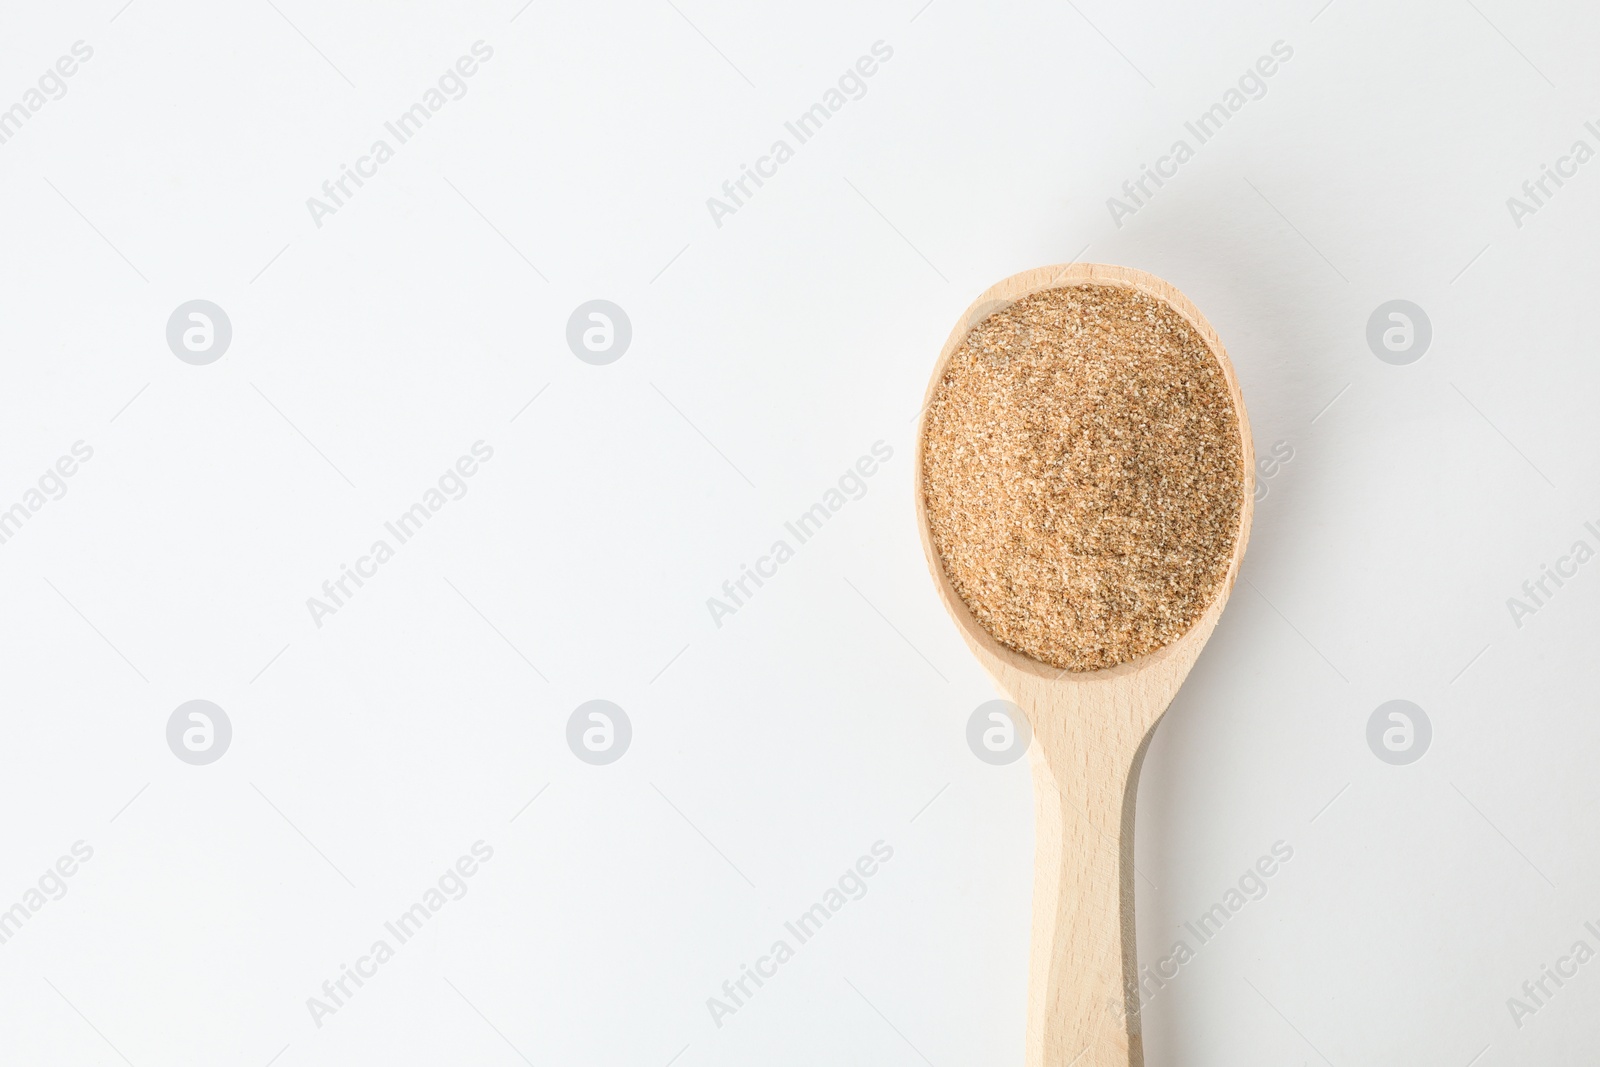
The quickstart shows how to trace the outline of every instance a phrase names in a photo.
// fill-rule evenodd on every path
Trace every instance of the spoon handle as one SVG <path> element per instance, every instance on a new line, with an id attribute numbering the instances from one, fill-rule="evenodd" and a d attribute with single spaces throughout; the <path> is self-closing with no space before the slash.
<path id="1" fill-rule="evenodd" d="M 1027 1067 L 1143 1067 L 1138 1009 L 1132 873 L 1133 810 L 1142 744 L 1135 753 L 1097 730 L 1072 728 L 1059 722 L 1036 737 L 1032 755 L 1036 816 L 1036 852 L 1026 1060 Z"/>

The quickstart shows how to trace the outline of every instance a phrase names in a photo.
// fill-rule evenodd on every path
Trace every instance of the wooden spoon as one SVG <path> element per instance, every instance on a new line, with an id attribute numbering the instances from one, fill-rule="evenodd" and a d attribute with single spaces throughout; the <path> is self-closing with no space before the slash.
<path id="1" fill-rule="evenodd" d="M 1036 813 L 1036 850 L 1026 1055 L 1027 1067 L 1142 1067 L 1133 872 L 1134 813 L 1140 767 L 1153 731 L 1213 631 L 1239 571 L 1251 524 L 1253 499 L 1245 480 L 1255 464 L 1246 413 L 1233 369 L 1218 336 L 1188 298 L 1163 280 L 1138 270 L 1108 265 L 1069 264 L 1026 271 L 995 284 L 969 307 L 947 340 L 932 376 L 921 421 L 915 497 L 923 547 L 942 602 L 985 669 L 1029 718 Z M 951 357 L 977 322 L 1037 291 L 1083 284 L 1129 286 L 1170 305 L 1194 327 L 1220 365 L 1237 418 L 1244 478 L 1240 487 L 1240 520 L 1226 577 L 1216 597 L 1186 633 L 1157 651 L 1111 668 L 1081 673 L 1067 673 L 1003 646 L 982 626 L 952 586 L 930 537 L 920 447 L 931 405 Z"/>

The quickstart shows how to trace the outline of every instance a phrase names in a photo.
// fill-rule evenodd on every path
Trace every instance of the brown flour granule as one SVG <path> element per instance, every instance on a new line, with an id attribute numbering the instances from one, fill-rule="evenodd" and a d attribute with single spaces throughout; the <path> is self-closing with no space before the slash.
<path id="1" fill-rule="evenodd" d="M 1129 287 L 1079 285 L 1033 293 L 978 323 L 953 355 L 928 411 L 922 450 L 924 489 L 931 540 L 955 589 L 985 629 L 1001 643 L 1040 662 L 1071 671 L 1100 670 L 1157 650 L 1188 631 L 1221 589 L 1240 524 L 1244 479 L 1237 418 L 1221 368 L 1196 330 L 1167 303 Z"/>

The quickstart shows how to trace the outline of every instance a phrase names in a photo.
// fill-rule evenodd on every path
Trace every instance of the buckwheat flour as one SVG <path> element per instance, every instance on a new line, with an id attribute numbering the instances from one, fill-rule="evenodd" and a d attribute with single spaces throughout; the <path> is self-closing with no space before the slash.
<path id="1" fill-rule="evenodd" d="M 1196 330 L 1167 303 L 1132 288 L 1109 285 L 1079 285 L 1033 293 L 978 323 L 953 355 L 928 411 L 922 448 L 924 490 L 931 537 L 947 576 L 978 620 L 1000 643 L 1048 665 L 1076 672 L 1103 669 L 1157 650 L 1183 634 L 1202 614 L 1224 582 L 1238 531 L 1245 483 L 1237 419 L 1221 368 Z"/>

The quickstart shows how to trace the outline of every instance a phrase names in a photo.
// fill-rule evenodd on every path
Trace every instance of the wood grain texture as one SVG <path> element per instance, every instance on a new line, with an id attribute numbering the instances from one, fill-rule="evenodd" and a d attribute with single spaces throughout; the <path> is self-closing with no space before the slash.
<path id="1" fill-rule="evenodd" d="M 1036 847 L 1026 1055 L 1027 1067 L 1144 1067 L 1138 1008 L 1132 856 L 1138 773 L 1151 734 L 1214 629 L 1238 575 L 1254 511 L 1249 475 L 1255 460 L 1245 407 L 1231 363 L 1217 334 L 1190 301 L 1165 281 L 1133 268 L 1094 264 L 1068 264 L 1025 271 L 993 285 L 968 308 L 945 343 L 930 381 L 919 426 L 915 497 L 922 546 L 942 602 L 985 669 L 1029 718 L 1036 815 Z M 1217 596 L 1189 631 L 1162 649 L 1119 666 L 1087 673 L 1063 672 L 1000 645 L 975 618 L 950 583 L 930 538 L 923 485 L 921 444 L 930 406 L 952 355 L 975 324 L 1026 295 L 1081 283 L 1135 288 L 1172 306 L 1196 329 L 1221 367 L 1238 420 L 1242 463 L 1240 522 L 1225 580 Z"/>

